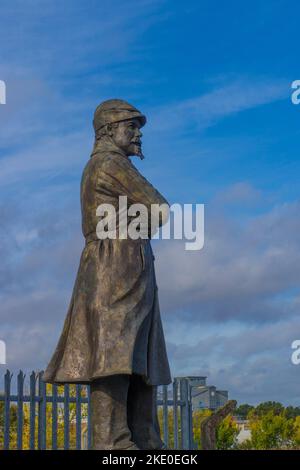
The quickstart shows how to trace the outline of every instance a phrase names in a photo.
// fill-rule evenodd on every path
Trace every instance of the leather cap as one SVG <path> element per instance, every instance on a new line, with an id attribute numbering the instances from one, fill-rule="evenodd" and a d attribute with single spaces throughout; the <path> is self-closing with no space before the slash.
<path id="1" fill-rule="evenodd" d="M 140 111 L 130 104 L 123 100 L 117 99 L 111 99 L 101 103 L 96 109 L 94 115 L 93 123 L 95 131 L 97 131 L 105 125 L 109 123 L 113 123 L 131 119 L 136 118 L 140 120 L 142 126 L 144 126 L 146 122 L 146 118 Z"/>

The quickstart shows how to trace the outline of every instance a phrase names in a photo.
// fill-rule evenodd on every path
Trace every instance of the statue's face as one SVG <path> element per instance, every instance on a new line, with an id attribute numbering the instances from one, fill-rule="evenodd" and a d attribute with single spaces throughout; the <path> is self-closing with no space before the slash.
<path id="1" fill-rule="evenodd" d="M 142 134 L 140 130 L 141 124 L 138 118 L 132 118 L 134 119 L 119 122 L 116 126 L 113 126 L 112 131 L 112 138 L 115 144 L 124 151 L 127 156 L 133 155 L 142 156 L 141 143 L 141 138 Z"/>

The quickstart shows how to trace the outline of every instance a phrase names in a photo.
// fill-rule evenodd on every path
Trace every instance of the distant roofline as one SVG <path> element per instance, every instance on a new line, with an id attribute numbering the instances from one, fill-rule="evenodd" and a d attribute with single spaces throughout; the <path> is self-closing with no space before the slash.
<path id="1" fill-rule="evenodd" d="M 205 379 L 208 377 L 206 376 L 177 376 L 173 378 L 176 379 L 185 379 L 183 378 L 190 379 Z"/>

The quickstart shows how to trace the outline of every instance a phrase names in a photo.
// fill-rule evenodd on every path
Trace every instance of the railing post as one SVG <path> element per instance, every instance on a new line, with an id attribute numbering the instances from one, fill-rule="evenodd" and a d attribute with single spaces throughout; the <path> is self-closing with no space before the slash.
<path id="1" fill-rule="evenodd" d="M 21 370 L 20 370 L 18 375 L 17 378 L 17 448 L 18 450 L 22 450 L 23 444 L 23 401 L 24 403 L 23 396 L 23 392 L 24 382 L 25 376 Z"/>
<path id="2" fill-rule="evenodd" d="M 42 378 L 43 372 L 39 372 L 38 377 L 39 401 L 38 410 L 39 410 L 38 415 L 38 450 L 42 450 L 46 449 L 46 385 Z"/>
<path id="3" fill-rule="evenodd" d="M 65 384 L 67 385 L 64 385 L 64 450 L 68 450 L 69 448 L 69 404 L 70 406 L 69 397 L 69 384 Z"/>
<path id="4" fill-rule="evenodd" d="M 193 436 L 193 418 L 192 399 L 192 388 L 189 384 L 188 389 L 188 397 L 189 417 L 189 449 L 192 450 L 195 448 L 195 444 Z"/>
<path id="5" fill-rule="evenodd" d="M 168 448 L 168 440 L 169 442 L 168 431 L 168 387 L 167 385 L 163 385 L 163 430 L 164 442 Z"/>
<path id="6" fill-rule="evenodd" d="M 178 403 L 177 405 L 178 399 L 178 383 L 176 378 L 175 377 L 173 384 L 173 413 L 174 433 L 174 449 L 178 449 Z"/>
<path id="7" fill-rule="evenodd" d="M 30 450 L 34 450 L 35 448 L 35 428 L 36 406 L 36 375 L 34 371 L 33 370 L 30 376 L 30 443 L 29 441 Z"/>
<path id="8" fill-rule="evenodd" d="M 58 412 L 57 414 L 58 406 L 58 396 L 57 385 L 55 384 L 53 385 L 52 386 L 52 448 L 53 450 L 57 450 L 57 424 Z"/>
<path id="9" fill-rule="evenodd" d="M 10 397 L 11 379 L 13 374 L 11 374 L 9 370 L 7 370 L 4 377 L 4 431 L 4 450 L 8 450 L 9 449 L 10 441 Z"/>
<path id="10" fill-rule="evenodd" d="M 192 441 L 191 436 L 191 425 L 190 420 L 191 416 L 190 407 L 190 403 L 189 382 L 187 378 L 180 378 L 180 398 L 183 403 L 181 405 L 181 448 L 185 450 L 191 449 L 191 443 Z"/>
<path id="11" fill-rule="evenodd" d="M 80 384 L 76 384 L 76 449 L 79 450 L 81 449 L 81 393 L 82 387 Z"/>
<path id="12" fill-rule="evenodd" d="M 87 404 L 88 410 L 88 421 L 87 438 L 88 436 L 87 443 L 87 448 L 90 449 L 91 449 L 92 443 L 92 439 L 91 420 L 91 398 L 90 387 L 88 384 L 87 388 L 88 406 Z"/>

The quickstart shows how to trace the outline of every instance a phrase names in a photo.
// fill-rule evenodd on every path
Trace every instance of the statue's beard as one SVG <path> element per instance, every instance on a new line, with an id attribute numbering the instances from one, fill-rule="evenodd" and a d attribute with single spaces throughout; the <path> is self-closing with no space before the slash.
<path id="1" fill-rule="evenodd" d="M 130 155 L 134 155 L 139 157 L 141 160 L 145 158 L 142 152 L 141 142 L 139 141 L 135 141 L 130 143 L 129 149 Z"/>

